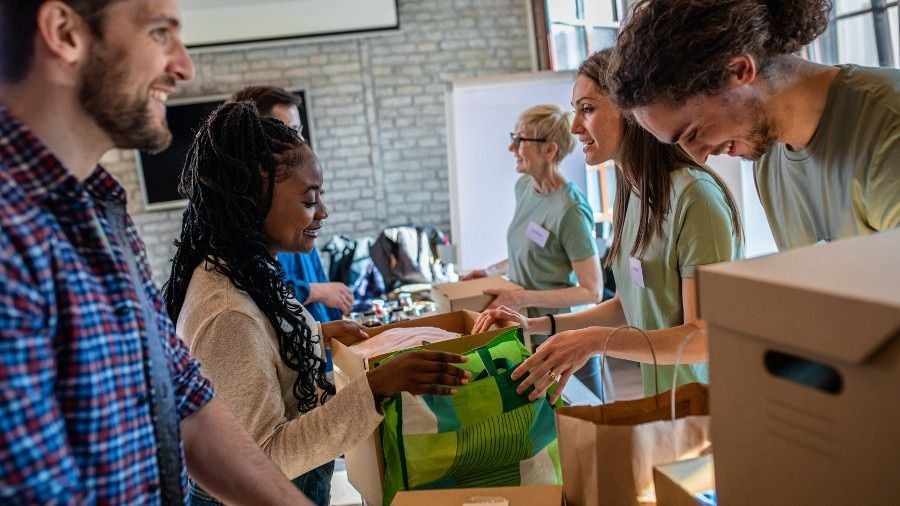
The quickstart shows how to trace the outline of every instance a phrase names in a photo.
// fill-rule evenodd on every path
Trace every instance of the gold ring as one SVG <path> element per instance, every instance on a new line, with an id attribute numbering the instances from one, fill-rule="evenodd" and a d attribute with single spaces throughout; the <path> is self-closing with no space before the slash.
<path id="1" fill-rule="evenodd" d="M 561 374 L 556 372 L 551 369 L 549 371 L 548 369 L 548 374 L 554 381 L 558 382 L 561 378 Z"/>

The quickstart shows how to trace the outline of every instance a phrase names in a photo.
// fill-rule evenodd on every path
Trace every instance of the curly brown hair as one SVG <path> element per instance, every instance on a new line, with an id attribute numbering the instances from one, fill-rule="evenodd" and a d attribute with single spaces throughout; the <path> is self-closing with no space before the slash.
<path id="1" fill-rule="evenodd" d="M 680 105 L 693 96 L 715 94 L 723 89 L 730 75 L 728 65 L 733 57 L 747 53 L 755 58 L 762 74 L 770 67 L 773 57 L 797 52 L 821 34 L 827 26 L 832 1 L 824 0 L 640 0 L 635 5 L 631 15 L 618 36 L 617 48 L 610 63 L 610 86 L 613 98 L 619 107 L 629 110 L 661 99 L 669 104 Z"/>

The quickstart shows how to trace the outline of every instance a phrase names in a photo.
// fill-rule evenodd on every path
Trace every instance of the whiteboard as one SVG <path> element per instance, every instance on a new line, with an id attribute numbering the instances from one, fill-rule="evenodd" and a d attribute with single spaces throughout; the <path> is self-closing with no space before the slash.
<path id="1" fill-rule="evenodd" d="M 182 41 L 191 48 L 218 45 L 287 39 L 301 37 L 378 30 L 398 29 L 399 24 L 397 0 L 182 0 L 181 5 L 183 30 Z"/>
<path id="2" fill-rule="evenodd" d="M 508 150 L 509 136 L 520 113 L 536 104 L 554 104 L 571 111 L 571 94 L 575 72 L 541 72 L 506 75 L 453 81 L 448 83 L 445 96 L 448 137 L 449 182 L 451 217 L 451 237 L 455 247 L 456 263 L 459 270 L 465 271 L 484 267 L 507 257 L 506 233 L 513 216 L 515 205 L 514 186 L 520 175 L 515 170 L 515 160 Z M 579 144 L 573 152 L 562 161 L 561 170 L 565 176 L 587 195 L 585 162 Z"/>

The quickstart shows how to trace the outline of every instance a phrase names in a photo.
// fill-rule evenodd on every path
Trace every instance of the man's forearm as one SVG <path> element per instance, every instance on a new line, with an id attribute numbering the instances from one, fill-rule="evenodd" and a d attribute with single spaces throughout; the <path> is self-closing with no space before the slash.
<path id="1" fill-rule="evenodd" d="M 223 502 L 230 504 L 277 505 L 312 505 L 268 458 L 222 402 L 214 398 L 198 412 L 184 420 L 180 424 L 184 445 L 186 462 L 189 474 L 206 491 Z"/>

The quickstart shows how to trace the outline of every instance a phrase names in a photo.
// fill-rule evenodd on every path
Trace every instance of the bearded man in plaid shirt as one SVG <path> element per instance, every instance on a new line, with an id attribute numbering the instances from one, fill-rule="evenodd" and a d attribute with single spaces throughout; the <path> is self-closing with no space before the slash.
<path id="1" fill-rule="evenodd" d="M 142 243 L 125 209 L 125 191 L 97 162 L 111 148 L 164 149 L 172 138 L 165 121 L 166 100 L 178 82 L 191 79 L 195 70 L 180 37 L 180 17 L 176 0 L 0 0 L 0 281 L 0 504 L 180 504 L 187 500 L 185 467 L 206 490 L 231 504 L 309 504 L 265 456 L 220 401 L 214 399 L 212 387 L 175 333 L 151 278 Z"/>

